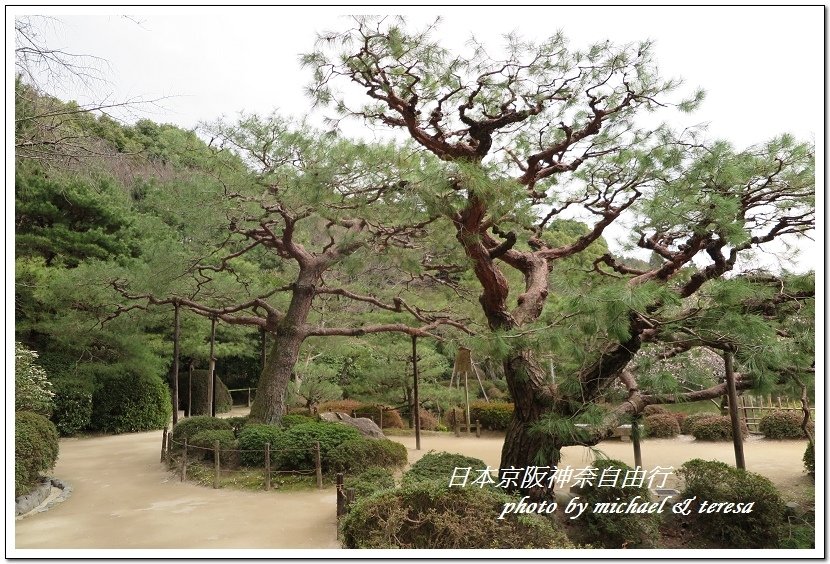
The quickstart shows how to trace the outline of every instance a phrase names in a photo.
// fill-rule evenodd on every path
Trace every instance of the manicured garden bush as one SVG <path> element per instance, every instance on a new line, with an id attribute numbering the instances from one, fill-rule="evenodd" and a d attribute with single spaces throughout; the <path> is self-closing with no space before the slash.
<path id="1" fill-rule="evenodd" d="M 271 446 L 277 451 L 276 458 L 277 465 L 282 469 L 309 470 L 315 468 L 314 455 L 314 448 L 315 442 L 320 442 L 321 460 L 324 470 L 328 470 L 328 464 L 329 454 L 334 448 L 347 441 L 362 438 L 361 434 L 356 428 L 339 423 L 320 422 L 299 424 L 283 431 L 277 438 L 276 444 Z"/>
<path id="2" fill-rule="evenodd" d="M 685 413 L 679 412 L 671 412 L 671 413 L 675 418 L 682 433 L 682 429 L 686 419 L 689 416 Z"/>
<path id="3" fill-rule="evenodd" d="M 681 431 L 683 434 L 690 435 L 692 434 L 692 428 L 698 421 L 718 415 L 718 414 L 711 412 L 697 412 L 699 413 L 688 414 L 684 419 L 681 424 Z"/>
<path id="4" fill-rule="evenodd" d="M 654 546 L 658 536 L 659 515 L 644 513 L 605 513 L 592 511 L 596 503 L 607 503 L 628 502 L 639 496 L 635 503 L 639 504 L 650 501 L 650 494 L 646 483 L 640 487 L 622 486 L 625 473 L 633 469 L 619 460 L 595 460 L 592 466 L 596 468 L 596 480 L 580 489 L 579 495 L 583 503 L 588 501 L 590 509 L 585 511 L 577 521 L 587 529 L 587 538 L 592 545 L 600 545 L 606 548 L 646 548 Z M 606 469 L 614 474 L 619 469 L 616 485 L 599 484 L 599 478 Z"/>
<path id="5" fill-rule="evenodd" d="M 214 430 L 233 431 L 231 424 L 227 419 L 215 418 L 207 416 L 196 416 L 182 419 L 173 427 L 172 434 L 173 448 L 176 449 L 182 448 L 182 444 L 186 438 L 190 443 L 195 435 L 203 431 Z"/>
<path id="6" fill-rule="evenodd" d="M 536 514 L 510 514 L 498 520 L 505 503 L 518 501 L 497 490 L 486 488 L 447 488 L 445 484 L 433 482 L 406 483 L 402 488 L 386 490 L 358 501 L 342 521 L 342 537 L 345 548 L 397 548 L 420 549 L 481 548 L 573 548 L 566 536 L 555 528 L 552 520 Z"/>
<path id="7" fill-rule="evenodd" d="M 667 413 L 658 413 L 644 417 L 645 436 L 653 438 L 670 438 L 680 434 L 680 426 L 673 414 Z"/>
<path id="8" fill-rule="evenodd" d="M 732 428 L 730 416 L 721 416 L 715 415 L 696 421 L 692 427 L 691 432 L 696 440 L 711 441 L 723 441 L 732 440 Z M 742 438 L 746 437 L 748 430 L 745 423 L 741 421 L 741 428 Z"/>
<path id="9" fill-rule="evenodd" d="M 760 419 L 759 428 L 760 432 L 768 439 L 807 439 L 801 427 L 803 416 L 800 412 L 792 411 L 782 411 L 774 411 L 764 416 Z M 808 422 L 808 429 L 812 432 L 814 428 L 814 423 Z"/>
<path id="10" fill-rule="evenodd" d="M 54 408 L 52 414 L 52 420 L 61 436 L 71 436 L 87 429 L 91 423 L 92 414 L 93 390 L 91 384 L 78 380 L 60 380 L 54 383 Z"/>
<path id="11" fill-rule="evenodd" d="M 804 466 L 808 473 L 808 474 L 813 475 L 815 474 L 815 453 L 814 444 L 811 442 L 808 444 L 803 457 Z"/>
<path id="12" fill-rule="evenodd" d="M 403 475 L 403 483 L 407 484 L 425 481 L 442 481 L 446 487 L 450 480 L 456 467 L 472 468 L 471 476 L 475 475 L 475 471 L 487 468 L 486 464 L 480 459 L 452 453 L 429 451 L 410 467 Z"/>
<path id="13" fill-rule="evenodd" d="M 23 411 L 37 413 L 46 417 L 50 417 L 53 407 L 53 395 L 52 386 L 47 377 L 46 371 L 37 363 L 38 353 L 29 349 L 20 343 L 15 342 L 15 411 Z"/>
<path id="14" fill-rule="evenodd" d="M 403 467 L 408 462 L 407 450 L 405 446 L 397 442 L 384 439 L 361 438 L 357 439 L 350 439 L 338 445 L 329 451 L 324 462 L 327 467 L 336 472 L 352 472 L 365 469 L 371 466 L 391 468 Z"/>
<path id="15" fill-rule="evenodd" d="M 382 420 L 382 428 L 403 428 L 404 424 L 400 414 L 397 409 L 392 409 L 387 406 L 382 406 L 365 404 L 354 410 L 356 416 L 371 418 L 380 426 L 381 418 L 380 410 L 383 409 Z"/>
<path id="16" fill-rule="evenodd" d="M 203 369 L 192 370 L 192 378 L 189 372 L 184 370 L 179 372 L 179 409 L 186 409 L 188 404 L 188 382 L 190 378 L 190 398 L 191 416 L 211 415 L 208 392 L 210 375 L 209 370 Z M 225 383 L 217 375 L 215 392 L 216 400 L 216 414 L 228 413 L 233 405 L 232 397 Z"/>
<path id="17" fill-rule="evenodd" d="M 230 425 L 235 437 L 238 437 L 240 432 L 245 426 L 249 424 L 249 420 L 247 416 L 237 416 L 233 417 L 222 418 Z"/>
<path id="18" fill-rule="evenodd" d="M 265 461 L 265 445 L 270 442 L 271 459 L 272 467 L 276 467 L 277 456 L 275 452 L 281 436 L 285 431 L 281 428 L 274 425 L 266 424 L 247 424 L 240 432 L 238 436 L 238 443 L 240 452 L 240 462 L 245 466 L 264 467 Z"/>
<path id="19" fill-rule="evenodd" d="M 296 425 L 306 423 L 312 423 L 318 421 L 318 418 L 306 415 L 294 414 L 287 414 L 282 417 L 280 422 L 280 426 L 287 429 Z"/>
<path id="20" fill-rule="evenodd" d="M 420 408 L 419 413 L 420 428 L 423 430 L 428 430 L 433 431 L 438 429 L 439 423 L 437 417 L 426 409 Z"/>
<path id="21" fill-rule="evenodd" d="M 203 430 L 192 436 L 188 442 L 188 449 L 191 445 L 197 448 L 189 452 L 195 452 L 202 455 L 203 459 L 214 460 L 214 453 L 215 441 L 219 441 L 220 461 L 225 464 L 235 462 L 237 458 L 236 454 L 237 444 L 233 431 L 227 430 Z"/>
<path id="22" fill-rule="evenodd" d="M 167 425 L 172 414 L 171 400 L 167 384 L 157 376 L 147 374 L 138 370 L 126 369 L 121 365 L 110 367 L 101 367 L 96 370 L 91 423 L 91 428 L 95 430 L 110 433 L 136 432 L 162 428 Z"/>
<path id="23" fill-rule="evenodd" d="M 705 538 L 721 544 L 724 548 L 777 548 L 785 520 L 785 505 L 774 485 L 764 476 L 732 467 L 722 462 L 694 459 L 683 464 L 677 473 L 685 484 L 681 498 L 696 498 L 691 505 L 692 512 L 688 518 L 694 522 L 693 531 L 698 532 Z M 754 503 L 749 513 L 706 512 L 698 513 L 702 502 L 713 503 Z"/>
<path id="24" fill-rule="evenodd" d="M 477 419 L 485 429 L 500 431 L 506 430 L 509 423 L 512 417 L 514 406 L 512 403 L 495 401 L 487 402 L 478 401 L 470 403 L 470 419 L 473 424 Z"/>
<path id="25" fill-rule="evenodd" d="M 345 399 L 341 400 L 334 400 L 320 403 L 317 407 L 317 413 L 336 412 L 345 413 L 350 416 L 352 416 L 353 412 L 364 407 L 363 403 L 359 401 L 351 399 Z"/>
<path id="26" fill-rule="evenodd" d="M 15 496 L 24 495 L 39 480 L 40 472 L 50 470 L 57 459 L 59 446 L 57 430 L 52 422 L 42 415 L 32 412 L 21 411 L 15 413 Z"/>
<path id="27" fill-rule="evenodd" d="M 356 499 L 362 499 L 380 491 L 390 489 L 395 487 L 395 481 L 392 472 L 387 468 L 376 466 L 371 466 L 357 474 L 347 475 L 344 480 L 344 488 L 349 489 L 354 489 Z"/>
<path id="28" fill-rule="evenodd" d="M 642 413 L 646 416 L 654 415 L 659 414 L 665 414 L 669 411 L 664 407 L 660 405 L 648 405 L 644 408 Z"/>

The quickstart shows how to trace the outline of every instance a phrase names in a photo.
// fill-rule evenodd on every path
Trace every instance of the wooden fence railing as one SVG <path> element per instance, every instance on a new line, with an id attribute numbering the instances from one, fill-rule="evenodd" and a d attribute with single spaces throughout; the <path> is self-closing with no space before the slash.
<path id="1" fill-rule="evenodd" d="M 745 422 L 748 428 L 751 433 L 760 433 L 759 426 L 762 417 L 774 411 L 794 411 L 801 412 L 802 410 L 800 402 L 787 398 L 778 397 L 774 398 L 769 395 L 766 397 L 740 396 L 738 399 L 738 409 L 740 418 Z M 811 415 L 815 413 L 815 408 L 811 406 Z"/>

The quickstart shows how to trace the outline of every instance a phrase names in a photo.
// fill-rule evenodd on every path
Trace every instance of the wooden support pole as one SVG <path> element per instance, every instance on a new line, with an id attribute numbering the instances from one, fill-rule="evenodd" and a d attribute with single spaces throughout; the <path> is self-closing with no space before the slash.
<path id="1" fill-rule="evenodd" d="M 481 437 L 481 429 L 480 422 L 478 419 L 474 421 L 476 422 L 475 423 L 476 437 L 479 438 Z"/>
<path id="2" fill-rule="evenodd" d="M 214 440 L 214 480 L 213 489 L 219 489 L 220 467 L 220 451 L 219 440 Z"/>
<path id="3" fill-rule="evenodd" d="M 216 318 L 214 315 L 211 320 L 210 348 L 209 371 L 208 385 L 209 411 L 212 417 L 216 417 L 215 395 L 216 397 L 215 388 L 215 340 Z"/>
<path id="4" fill-rule="evenodd" d="M 736 467 L 745 471 L 746 467 L 743 448 L 743 436 L 741 430 L 737 406 L 737 395 L 733 363 L 733 355 L 730 351 L 724 354 L 724 362 L 727 385 L 728 400 L 736 462 Z"/>
<path id="5" fill-rule="evenodd" d="M 187 439 L 185 436 L 183 447 L 183 454 L 181 468 L 181 482 L 185 481 L 187 476 L 187 470 L 188 448 L 188 444 Z"/>
<path id="6" fill-rule="evenodd" d="M 641 445 L 640 441 L 641 437 L 640 415 L 634 417 L 632 421 L 631 438 L 634 454 L 635 468 L 643 468 L 641 449 Z"/>
<path id="7" fill-rule="evenodd" d="M 421 450 L 421 436 L 420 432 L 421 428 L 420 421 L 420 412 L 418 379 L 417 352 L 417 336 L 412 334 L 412 352 L 413 374 L 413 393 L 414 415 L 413 413 L 415 431 L 416 445 L 416 450 Z"/>
<path id="8" fill-rule="evenodd" d="M 270 443 L 266 443 L 265 446 L 265 490 L 269 491 L 271 487 L 271 466 L 270 447 Z"/>
<path id="9" fill-rule="evenodd" d="M 314 451 L 315 457 L 315 470 L 316 474 L 317 486 L 321 490 L 323 487 L 322 474 L 320 445 L 319 441 L 315 441 Z"/>
<path id="10" fill-rule="evenodd" d="M 356 493 L 354 488 L 348 488 L 345 492 L 344 514 L 348 512 L 349 508 L 355 501 L 356 497 Z"/>
<path id="11" fill-rule="evenodd" d="M 162 436 L 162 444 L 161 449 L 160 462 L 164 462 L 166 456 L 167 450 L 167 440 L 168 428 L 169 427 L 165 426 Z"/>
<path id="12" fill-rule="evenodd" d="M 464 373 L 464 381 L 465 403 L 465 418 L 466 428 L 468 435 L 471 431 L 470 406 L 469 398 L 468 381 L 468 373 L 466 370 Z"/>
<path id="13" fill-rule="evenodd" d="M 250 407 L 251 405 L 251 390 L 250 386 L 247 390 L 247 407 Z"/>
<path id="14" fill-rule="evenodd" d="M 343 490 L 343 473 L 336 473 L 336 514 L 338 518 L 342 516 L 345 512 L 344 510 L 345 500 L 345 494 Z"/>
<path id="15" fill-rule="evenodd" d="M 189 364 L 188 381 L 188 392 L 187 407 L 187 411 L 186 416 L 190 417 L 192 413 L 192 379 L 194 367 L 194 362 L 192 358 Z"/>
<path id="16" fill-rule="evenodd" d="M 179 400 L 179 363 L 180 349 L 179 345 L 180 337 L 180 328 L 179 303 L 175 301 L 174 308 L 174 322 L 173 345 L 173 395 L 172 399 L 173 407 L 173 422 L 174 426 L 178 422 Z"/>

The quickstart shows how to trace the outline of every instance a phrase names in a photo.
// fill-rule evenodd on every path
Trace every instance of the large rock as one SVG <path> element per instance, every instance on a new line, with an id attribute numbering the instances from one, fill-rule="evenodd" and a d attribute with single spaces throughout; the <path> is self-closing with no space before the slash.
<path id="1" fill-rule="evenodd" d="M 358 429 L 364 436 L 372 438 L 382 439 L 386 438 L 381 429 L 371 419 L 362 417 L 358 418 L 354 418 L 345 413 L 337 412 L 326 412 L 319 414 L 320 419 L 324 421 L 341 423 L 352 426 Z"/>

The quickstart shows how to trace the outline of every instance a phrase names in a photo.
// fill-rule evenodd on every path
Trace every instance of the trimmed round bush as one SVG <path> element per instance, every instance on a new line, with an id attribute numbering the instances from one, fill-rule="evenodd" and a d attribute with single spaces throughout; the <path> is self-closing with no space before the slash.
<path id="1" fill-rule="evenodd" d="M 351 399 L 345 399 L 341 400 L 334 400 L 320 403 L 317 407 L 317 413 L 332 412 L 338 412 L 345 413 L 350 416 L 359 409 L 366 407 L 363 403 L 359 401 Z"/>
<path id="2" fill-rule="evenodd" d="M 233 431 L 232 427 L 228 420 L 206 416 L 198 416 L 181 419 L 173 428 L 172 433 L 173 449 L 180 449 L 185 439 L 190 443 L 195 435 L 203 431 L 214 430 Z"/>
<path id="3" fill-rule="evenodd" d="M 376 466 L 371 466 L 357 474 L 347 476 L 344 480 L 344 488 L 355 490 L 356 499 L 361 499 L 383 490 L 391 489 L 395 487 L 395 481 L 392 472 L 387 468 Z"/>
<path id="4" fill-rule="evenodd" d="M 665 407 L 658 405 L 647 405 L 643 410 L 643 414 L 646 416 L 669 413 Z"/>
<path id="5" fill-rule="evenodd" d="M 573 548 L 566 536 L 553 526 L 553 521 L 537 514 L 510 514 L 499 520 L 504 504 L 518 501 L 495 489 L 463 488 L 447 488 L 445 484 L 421 482 L 407 484 L 398 489 L 386 490 L 358 501 L 343 520 L 341 537 L 346 548 L 381 548 L 428 549 L 473 548 Z"/>
<path id="6" fill-rule="evenodd" d="M 265 445 L 270 442 L 271 462 L 273 467 L 276 460 L 274 452 L 277 448 L 279 440 L 284 431 L 283 429 L 274 425 L 266 424 L 249 424 L 240 431 L 238 438 L 238 443 L 240 452 L 240 462 L 246 466 L 251 466 L 264 467 L 265 461 Z"/>
<path id="7" fill-rule="evenodd" d="M 732 426 L 730 416 L 720 416 L 716 415 L 698 420 L 692 427 L 691 431 L 696 440 L 709 441 L 725 441 L 732 440 Z M 742 440 L 749 433 L 745 423 L 741 421 L 741 426 Z"/>
<path id="8" fill-rule="evenodd" d="M 365 417 L 373 419 L 376 424 L 380 424 L 381 418 L 381 410 L 383 410 L 382 419 L 382 428 L 404 428 L 404 423 L 398 410 L 387 407 L 389 406 L 370 405 L 366 404 L 354 410 L 357 417 Z"/>
<path id="9" fill-rule="evenodd" d="M 191 416 L 211 415 L 208 393 L 210 372 L 205 369 L 197 369 L 192 371 L 192 378 L 189 371 L 185 370 L 179 372 L 179 408 L 186 410 L 188 405 L 188 379 L 190 378 L 190 396 Z M 225 383 L 217 375 L 216 380 L 216 414 L 230 412 L 233 405 L 232 397 Z"/>
<path id="10" fill-rule="evenodd" d="M 172 414 L 172 407 L 168 386 L 160 377 L 129 369 L 121 373 L 123 366 L 101 368 L 96 377 L 91 422 L 91 428 L 108 433 L 122 433 L 160 429 L 166 426 Z"/>
<path id="11" fill-rule="evenodd" d="M 52 422 L 42 415 L 32 412 L 21 411 L 15 413 L 15 496 L 24 495 L 40 479 L 40 472 L 52 469 L 58 456 L 59 446 L 59 440 L 57 430 Z"/>
<path id="12" fill-rule="evenodd" d="M 439 423 L 437 417 L 426 409 L 420 408 L 419 413 L 420 428 L 423 430 L 428 430 L 432 431 L 437 430 Z"/>
<path id="13" fill-rule="evenodd" d="M 683 434 L 690 435 L 692 434 L 692 429 L 697 422 L 703 419 L 719 415 L 712 412 L 697 412 L 699 413 L 688 414 L 684 419 L 681 424 L 681 431 Z"/>
<path id="14" fill-rule="evenodd" d="M 352 472 L 374 466 L 389 468 L 396 468 L 404 466 L 408 460 L 407 450 L 405 446 L 397 442 L 385 439 L 377 439 L 362 438 L 348 440 L 330 450 L 327 455 L 327 467 L 336 472 Z"/>
<path id="15" fill-rule="evenodd" d="M 680 412 L 670 412 L 675 418 L 682 433 L 682 431 L 683 425 L 687 417 L 687 414 Z"/>
<path id="16" fill-rule="evenodd" d="M 645 436 L 655 438 L 670 438 L 680 434 L 680 426 L 673 414 L 667 413 L 658 413 L 644 417 Z"/>
<path id="17" fill-rule="evenodd" d="M 361 433 L 355 428 L 347 425 L 320 421 L 312 423 L 305 423 L 294 426 L 282 432 L 278 437 L 275 445 L 272 445 L 277 452 L 275 461 L 280 468 L 296 470 L 308 470 L 315 468 L 314 444 L 320 442 L 321 462 L 324 471 L 328 469 L 329 454 L 334 448 L 347 441 L 362 438 Z"/>
<path id="18" fill-rule="evenodd" d="M 475 471 L 486 469 L 487 465 L 480 459 L 452 453 L 429 451 L 410 467 L 403 475 L 403 483 L 408 484 L 426 481 L 442 481 L 446 487 L 450 480 L 456 467 L 471 468 Z"/>
<path id="19" fill-rule="evenodd" d="M 759 428 L 760 432 L 768 439 L 807 439 L 801 427 L 803 416 L 800 412 L 778 410 L 764 416 L 760 419 Z M 808 422 L 808 429 L 813 430 L 815 424 Z"/>
<path id="20" fill-rule="evenodd" d="M 482 427 L 489 430 L 500 431 L 506 430 L 512 418 L 514 407 L 513 403 L 493 401 L 487 402 L 477 401 L 470 404 L 470 418 L 473 423 L 477 420 L 481 423 Z"/>
<path id="21" fill-rule="evenodd" d="M 814 444 L 812 442 L 808 443 L 808 444 L 803 457 L 803 460 L 806 471 L 811 475 L 815 475 L 815 453 Z"/>
<path id="22" fill-rule="evenodd" d="M 581 488 L 579 494 L 581 501 L 590 503 L 589 508 L 577 521 L 586 528 L 591 543 L 600 545 L 606 548 L 648 548 L 654 546 L 658 536 L 659 514 L 642 513 L 618 514 L 596 512 L 592 510 L 596 503 L 607 503 L 628 502 L 639 496 L 634 503 L 650 502 L 650 494 L 647 485 L 636 487 L 628 486 L 622 487 L 624 475 L 632 468 L 619 460 L 595 460 L 592 466 L 596 468 L 596 476 L 600 477 L 605 469 L 615 472 L 619 470 L 617 485 L 599 485 L 599 479 Z M 650 417 L 657 417 L 662 415 L 654 415 Z"/>
<path id="23" fill-rule="evenodd" d="M 280 421 L 280 426 L 284 428 L 289 428 L 299 424 L 316 422 L 318 419 L 314 417 L 306 415 L 294 414 L 285 414 Z"/>
<path id="24" fill-rule="evenodd" d="M 735 468 L 719 461 L 707 461 L 695 459 L 683 464 L 677 473 L 684 481 L 685 486 L 681 496 L 685 498 L 696 498 L 691 504 L 692 513 L 688 516 L 695 524 L 693 530 L 708 539 L 729 548 L 776 548 L 784 529 L 785 519 L 785 505 L 774 485 L 766 478 L 760 475 Z M 739 513 L 707 512 L 699 513 L 702 502 L 715 503 L 753 503 L 750 513 Z"/>
<path id="25" fill-rule="evenodd" d="M 249 424 L 249 420 L 247 416 L 237 416 L 233 417 L 223 418 L 231 427 L 235 436 L 238 437 L 239 434 L 244 427 Z"/>
<path id="26" fill-rule="evenodd" d="M 61 436 L 72 436 L 88 428 L 91 424 L 93 404 L 93 393 L 91 385 L 81 381 L 57 381 L 54 386 L 54 409 L 52 415 L 52 420 Z"/>

